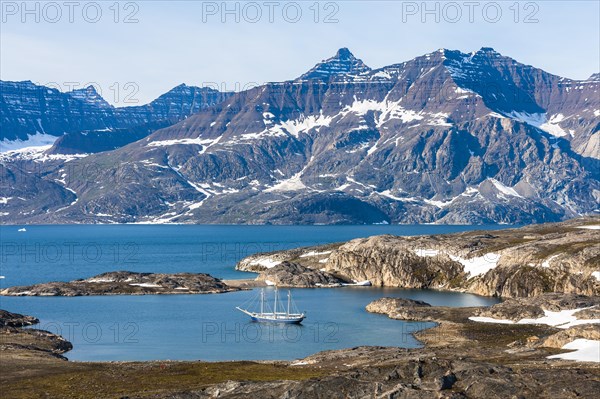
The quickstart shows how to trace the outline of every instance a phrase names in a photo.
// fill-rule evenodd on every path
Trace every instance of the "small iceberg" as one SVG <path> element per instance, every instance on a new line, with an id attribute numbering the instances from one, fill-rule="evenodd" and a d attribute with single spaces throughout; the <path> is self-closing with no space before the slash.
<path id="1" fill-rule="evenodd" d="M 5 276 L 0 275 L 0 279 L 5 279 Z"/>
<path id="2" fill-rule="evenodd" d="M 18 229 L 18 232 L 26 232 L 27 231 L 26 228 L 22 228 Z"/>

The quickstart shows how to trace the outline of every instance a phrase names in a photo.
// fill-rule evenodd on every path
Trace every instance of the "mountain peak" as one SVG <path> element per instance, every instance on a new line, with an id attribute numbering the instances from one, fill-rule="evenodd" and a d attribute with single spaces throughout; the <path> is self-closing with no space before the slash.
<path id="1" fill-rule="evenodd" d="M 194 89 L 194 87 L 192 86 L 188 86 L 187 84 L 183 83 L 180 84 L 174 87 L 165 93 L 162 94 L 165 95 L 163 94 L 174 93 L 181 93 L 186 92 L 191 90 L 189 89 Z"/>
<path id="2" fill-rule="evenodd" d="M 481 53 L 489 55 L 501 55 L 496 50 L 491 47 L 483 47 L 476 53 Z"/>
<path id="3" fill-rule="evenodd" d="M 187 84 L 183 83 L 174 87 L 168 91 L 162 94 L 159 98 L 165 98 L 171 96 L 188 95 L 192 95 L 195 93 L 215 94 L 220 92 L 216 88 L 206 86 L 200 87 Z"/>
<path id="4" fill-rule="evenodd" d="M 89 95 L 99 95 L 97 90 L 96 89 L 93 85 L 88 85 L 88 86 L 81 90 L 86 92 Z"/>
<path id="5" fill-rule="evenodd" d="M 75 89 L 67 93 L 69 95 L 73 98 L 83 101 L 87 103 L 95 105 L 102 108 L 111 108 L 111 105 L 107 102 L 106 102 L 93 85 L 88 85 L 87 87 L 79 89 Z"/>
<path id="6" fill-rule="evenodd" d="M 349 49 L 345 47 L 339 49 L 333 57 L 324 60 L 317 64 L 310 70 L 298 78 L 301 80 L 317 79 L 328 80 L 330 77 L 338 75 L 357 75 L 371 70 L 363 61 L 355 57 Z"/>
<path id="7" fill-rule="evenodd" d="M 338 50 L 334 58 L 343 59 L 356 59 L 352 53 L 348 48 L 344 47 Z"/>

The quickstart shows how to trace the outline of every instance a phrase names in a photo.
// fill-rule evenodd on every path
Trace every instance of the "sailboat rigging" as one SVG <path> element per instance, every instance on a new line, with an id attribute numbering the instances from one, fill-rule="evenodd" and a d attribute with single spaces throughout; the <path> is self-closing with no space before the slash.
<path id="1" fill-rule="evenodd" d="M 275 286 L 275 293 L 273 303 L 273 311 L 270 311 L 268 304 L 265 297 L 265 293 L 264 289 L 261 289 L 260 294 L 260 308 L 259 312 L 254 312 L 237 306 L 236 309 L 250 316 L 251 320 L 257 322 L 292 323 L 301 323 L 306 316 L 305 312 L 300 313 L 295 308 L 292 298 L 291 291 L 288 290 L 287 297 L 287 308 L 284 308 L 280 302 L 278 289 Z"/>

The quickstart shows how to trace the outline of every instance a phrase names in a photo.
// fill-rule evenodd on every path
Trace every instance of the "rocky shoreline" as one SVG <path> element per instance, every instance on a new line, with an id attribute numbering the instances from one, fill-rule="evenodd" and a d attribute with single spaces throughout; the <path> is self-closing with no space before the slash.
<path id="1" fill-rule="evenodd" d="M 160 294 L 203 294 L 222 293 L 240 290 L 242 288 L 229 286 L 220 280 L 204 273 L 181 273 L 173 274 L 151 273 L 140 273 L 125 271 L 104 273 L 87 279 L 76 280 L 68 282 L 54 282 L 37 284 L 29 286 L 18 286 L 10 287 L 0 291 L 0 295 L 9 296 L 80 296 L 103 295 L 137 295 Z"/>
<path id="2" fill-rule="evenodd" d="M 10 358 L 14 355 L 23 356 L 30 359 L 32 358 L 53 359 L 67 360 L 62 354 L 72 349 L 72 344 L 61 336 L 44 330 L 21 328 L 35 325 L 39 323 L 38 319 L 34 317 L 10 312 L 0 309 L 0 358 Z"/>
<path id="3" fill-rule="evenodd" d="M 470 320 L 477 315 L 519 318 L 531 314 L 537 314 L 535 307 L 560 311 L 580 306 L 597 310 L 600 298 L 550 294 L 537 298 L 531 309 L 522 310 L 520 300 L 510 300 L 490 307 L 453 308 L 431 306 L 423 302 L 400 298 L 382 298 L 369 304 L 367 310 L 403 320 L 435 320 L 437 327 L 417 332 L 416 337 L 426 345 L 422 348 L 408 349 L 392 347 L 360 347 L 320 352 L 297 361 L 257 362 L 92 362 L 66 362 L 61 354 L 70 349 L 69 343 L 47 332 L 5 326 L 11 323 L 27 325 L 36 319 L 0 311 L 1 328 L 0 365 L 3 370 L 0 380 L 4 390 L 14 398 L 46 396 L 58 398 L 84 397 L 92 392 L 99 397 L 162 398 L 194 399 L 201 398 L 382 398 L 437 398 L 452 399 L 475 398 L 495 399 L 516 398 L 593 398 L 600 388 L 600 366 L 596 363 L 553 359 L 571 351 L 563 349 L 567 342 L 583 338 L 599 340 L 598 324 L 579 325 L 566 329 L 544 324 L 495 324 Z M 21 344 L 33 338 L 37 340 L 37 345 Z M 29 379 L 26 386 L 22 383 L 24 374 Z M 582 313 L 581 318 L 595 316 Z"/>
<path id="4" fill-rule="evenodd" d="M 86 280 L 11 288 L 9 295 L 93 295 L 168 293 L 186 293 L 175 288 L 185 286 L 189 293 L 222 292 L 272 284 L 300 287 L 339 286 L 367 280 L 377 286 L 455 290 L 505 297 L 504 301 L 490 307 L 442 307 L 404 298 L 380 298 L 365 306 L 367 311 L 410 322 L 434 321 L 437 326 L 424 330 L 415 324 L 416 337 L 425 345 L 421 348 L 363 347 L 326 351 L 293 361 L 231 362 L 67 362 L 62 354 L 71 348 L 70 343 L 48 332 L 21 328 L 37 323 L 34 317 L 0 311 L 0 363 L 2 388 L 14 398 L 44 397 L 67 398 L 87 397 L 91 391 L 99 397 L 199 399 L 204 398 L 442 398 L 446 399 L 565 398 L 593 398 L 600 392 L 600 302 L 597 268 L 600 255 L 597 237 L 600 218 L 586 218 L 560 223 L 489 232 L 475 232 L 438 236 L 408 237 L 379 236 L 337 244 L 254 255 L 241 261 L 236 268 L 260 273 L 256 280 L 221 281 L 206 275 L 165 275 L 123 272 L 106 273 Z"/>
<path id="5" fill-rule="evenodd" d="M 463 324 L 478 323 L 485 323 L 492 326 L 507 325 L 535 326 L 540 328 L 541 334 L 522 337 L 507 345 L 506 353 L 514 353 L 516 348 L 531 355 L 534 350 L 546 348 L 569 349 L 564 347 L 577 340 L 590 340 L 596 342 L 596 358 L 592 360 L 600 365 L 600 296 L 590 297 L 571 294 L 545 294 L 531 299 L 511 299 L 489 307 L 459 308 L 432 306 L 424 302 L 401 298 L 381 298 L 372 302 L 365 307 L 368 312 L 384 314 L 393 319 L 409 321 L 431 321 L 442 324 L 459 322 Z M 562 355 L 555 355 L 559 359 Z"/>
<path id="6" fill-rule="evenodd" d="M 586 295 L 600 295 L 600 247 L 597 243 L 600 217 L 586 217 L 564 222 L 493 231 L 475 231 L 456 234 L 400 237 L 387 235 L 356 239 L 343 243 L 256 254 L 241 260 L 236 266 L 237 270 L 260 273 L 257 279 L 273 281 L 286 286 L 340 286 L 333 279 L 343 282 L 369 281 L 373 286 L 448 290 L 508 298 L 515 297 L 532 297 L 549 292 L 556 292 Z M 332 284 L 322 284 L 323 279 L 329 280 Z"/>

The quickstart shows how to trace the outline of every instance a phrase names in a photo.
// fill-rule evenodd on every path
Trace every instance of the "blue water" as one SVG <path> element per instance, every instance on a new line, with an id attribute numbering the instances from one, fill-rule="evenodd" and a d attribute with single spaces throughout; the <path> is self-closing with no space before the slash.
<path id="1" fill-rule="evenodd" d="M 346 287 L 334 289 L 295 289 L 291 291 L 300 309 L 309 313 L 301 326 L 275 326 L 248 322 L 248 317 L 234 309 L 256 295 L 256 290 L 214 295 L 118 296 L 84 297 L 0 297 L 0 308 L 36 316 L 42 321 L 37 327 L 61 334 L 75 345 L 66 355 L 70 360 L 134 360 L 171 359 L 176 360 L 297 359 L 322 350 L 345 348 L 362 345 L 419 346 L 411 333 L 433 324 L 391 320 L 385 316 L 367 313 L 364 308 L 372 300 L 385 296 L 397 296 L 423 300 L 434 305 L 461 306 L 492 305 L 496 299 L 458 293 L 362 287 Z M 234 271 L 235 262 L 252 253 L 341 241 L 378 234 L 412 235 L 445 233 L 479 229 L 504 228 L 508 226 L 446 226 L 430 225 L 408 226 L 157 226 L 86 225 L 82 226 L 26 226 L 27 232 L 18 232 L 15 226 L 0 226 L 0 276 L 0 287 L 84 278 L 104 272 L 118 270 L 153 272 L 205 272 L 221 278 L 250 278 L 253 274 Z"/>
<path id="2" fill-rule="evenodd" d="M 383 234 L 406 235 L 440 234 L 481 229 L 498 229 L 510 227 L 506 225 L 473 226 L 431 225 L 314 226 L 231 226 L 185 225 L 51 225 L 47 226 L 26 226 L 26 232 L 18 232 L 19 226 L 0 226 L 0 274 L 6 277 L 0 280 L 0 287 L 30 284 L 52 281 L 65 281 L 87 277 L 108 271 L 125 270 L 144 272 L 204 272 L 223 279 L 248 278 L 251 274 L 234 271 L 236 262 L 253 253 L 350 240 L 354 238 Z"/>
<path id="3" fill-rule="evenodd" d="M 420 345 L 410 333 L 432 326 L 432 323 L 391 320 L 386 316 L 365 312 L 365 306 L 371 301 L 384 296 L 392 296 L 424 300 L 434 305 L 455 306 L 490 305 L 496 303 L 495 299 L 466 294 L 417 290 L 387 289 L 364 287 L 346 287 L 333 289 L 292 289 L 292 295 L 300 310 L 306 311 L 308 316 L 302 325 L 273 325 L 249 322 L 249 317 L 233 309 L 256 296 L 255 290 L 215 295 L 132 296 L 66 297 L 2 297 L 2 307 L 21 313 L 37 315 L 41 322 L 36 328 L 42 328 L 62 335 L 74 344 L 74 349 L 66 354 L 69 359 L 86 361 L 133 360 L 225 360 L 292 359 L 301 358 L 322 350 L 347 348 L 364 345 L 415 347 Z"/>

